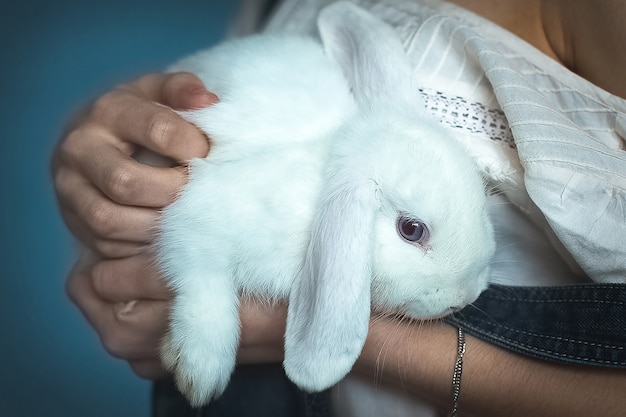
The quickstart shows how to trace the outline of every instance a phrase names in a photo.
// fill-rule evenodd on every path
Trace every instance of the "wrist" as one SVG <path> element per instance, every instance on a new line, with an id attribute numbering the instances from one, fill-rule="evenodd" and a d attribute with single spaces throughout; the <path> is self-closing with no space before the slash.
<path id="1" fill-rule="evenodd" d="M 238 353 L 238 362 L 247 364 L 256 363 L 265 363 L 282 362 L 284 355 L 284 336 L 286 324 L 287 306 L 283 303 L 271 303 L 250 299 L 245 299 L 241 301 L 240 309 L 241 331 L 240 345 Z"/>
<path id="2" fill-rule="evenodd" d="M 400 322 L 395 318 L 373 320 L 370 324 L 370 330 L 361 355 L 355 366 L 354 371 L 365 376 L 401 387 L 406 390 L 444 406 L 449 406 L 452 395 L 451 381 L 457 354 L 457 329 L 440 322 Z"/>

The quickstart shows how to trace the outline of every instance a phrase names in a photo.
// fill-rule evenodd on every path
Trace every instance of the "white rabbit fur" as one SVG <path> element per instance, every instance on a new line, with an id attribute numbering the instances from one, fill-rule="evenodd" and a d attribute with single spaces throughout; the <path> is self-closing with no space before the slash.
<path id="1" fill-rule="evenodd" d="M 207 109 L 181 113 L 208 134 L 212 145 L 208 158 L 191 161 L 189 182 L 175 202 L 164 210 L 157 248 L 159 266 L 175 292 L 169 332 L 162 346 L 163 363 L 174 372 L 177 384 L 193 405 L 200 405 L 223 393 L 233 369 L 239 340 L 238 297 L 242 292 L 272 300 L 289 298 L 284 365 L 288 376 L 303 389 L 313 391 L 329 388 L 349 372 L 361 350 L 366 337 L 371 309 L 418 318 L 438 317 L 474 301 L 487 284 L 489 263 L 494 250 L 493 230 L 485 208 L 484 184 L 472 160 L 457 142 L 430 117 L 419 100 L 401 44 L 392 28 L 352 4 L 339 2 L 322 11 L 318 23 L 322 41 L 304 37 L 259 35 L 226 43 L 181 61 L 171 71 L 194 71 L 221 100 Z M 431 232 L 428 242 L 410 243 L 401 238 L 396 227 L 400 215 L 423 221 Z"/>

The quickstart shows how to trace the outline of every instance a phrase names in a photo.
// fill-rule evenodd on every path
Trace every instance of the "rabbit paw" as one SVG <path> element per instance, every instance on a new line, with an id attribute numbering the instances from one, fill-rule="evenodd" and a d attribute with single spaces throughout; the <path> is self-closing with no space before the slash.
<path id="1" fill-rule="evenodd" d="M 181 337 L 171 332 L 165 339 L 161 351 L 161 357 L 164 367 L 172 372 L 178 389 L 184 394 L 192 406 L 199 407 L 220 396 L 228 385 L 234 366 L 234 359 L 229 359 L 223 354 L 218 354 L 219 350 L 213 350 L 215 343 L 205 343 L 198 337 L 186 335 Z"/>

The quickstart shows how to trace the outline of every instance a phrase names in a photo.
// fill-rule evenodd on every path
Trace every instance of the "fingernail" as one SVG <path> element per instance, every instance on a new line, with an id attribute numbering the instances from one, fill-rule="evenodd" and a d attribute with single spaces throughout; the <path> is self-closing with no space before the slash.
<path id="1" fill-rule="evenodd" d="M 193 107 L 198 108 L 202 108 L 207 107 L 214 104 L 219 101 L 218 97 L 214 94 L 201 87 L 197 87 L 189 90 L 193 97 Z"/>
<path id="2" fill-rule="evenodd" d="M 126 315 L 131 313 L 134 309 L 137 303 L 137 300 L 127 302 L 119 303 L 116 306 L 117 313 L 121 315 Z"/>

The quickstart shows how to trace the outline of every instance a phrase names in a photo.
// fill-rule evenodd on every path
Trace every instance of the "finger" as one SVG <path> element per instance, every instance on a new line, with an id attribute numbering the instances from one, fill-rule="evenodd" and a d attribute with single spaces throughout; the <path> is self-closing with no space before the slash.
<path id="1" fill-rule="evenodd" d="M 139 88 L 155 101 L 177 110 L 187 110 L 204 108 L 214 104 L 218 101 L 217 96 L 207 90 L 203 82 L 194 74 L 187 72 L 177 72 L 169 74 L 151 74 L 143 77 L 137 81 Z"/>
<path id="2" fill-rule="evenodd" d="M 91 249 L 104 258 L 109 259 L 121 259 L 136 256 L 148 250 L 149 243 L 114 240 L 100 240 L 100 239 L 93 242 L 93 247 Z"/>
<path id="3" fill-rule="evenodd" d="M 117 139 L 109 137 L 105 134 L 95 132 L 92 128 L 73 132 L 60 148 L 58 158 L 61 162 L 57 163 L 54 176 L 56 188 L 79 194 L 73 187 L 80 186 L 80 173 L 87 179 L 86 183 L 92 183 L 111 199 L 121 204 L 151 207 L 162 207 L 171 203 L 177 192 L 184 184 L 186 180 L 186 170 L 151 166 L 137 161 L 131 156 L 134 152 L 134 147 L 116 144 Z"/>
<path id="4" fill-rule="evenodd" d="M 171 291 L 159 274 L 154 262 L 148 253 L 144 253 L 128 258 L 102 260 L 93 266 L 91 273 L 94 289 L 98 296 L 102 299 L 112 303 L 123 303 L 135 300 L 149 300 L 170 301 L 173 296 Z"/>
<path id="5" fill-rule="evenodd" d="M 129 361 L 129 365 L 135 374 L 144 379 L 151 380 L 155 380 L 163 378 L 169 375 L 169 374 L 163 367 L 159 358 L 152 358 L 154 359 L 133 360 Z"/>
<path id="6" fill-rule="evenodd" d="M 93 117 L 106 127 L 115 138 L 120 138 L 122 145 L 129 143 L 148 149 L 182 163 L 186 162 L 194 158 L 201 158 L 206 156 L 209 147 L 207 138 L 198 128 L 186 121 L 169 108 L 147 100 L 143 97 L 124 91 L 113 91 L 98 99 L 93 106 Z M 118 148 L 129 155 L 137 149 L 123 146 Z"/>
<path id="7" fill-rule="evenodd" d="M 104 258 L 109 258 L 113 259 L 122 258 L 126 258 L 137 255 L 145 251 L 147 243 L 143 242 L 134 242 L 123 240 L 117 240 L 99 239 L 93 235 L 91 231 L 86 229 L 82 219 L 72 213 L 64 214 L 65 223 L 76 239 L 88 248 L 92 250 Z"/>
<path id="8" fill-rule="evenodd" d="M 92 231 L 87 229 L 85 225 L 84 220 L 80 218 L 73 213 L 62 209 L 62 216 L 69 230 L 78 241 L 104 258 L 123 258 L 137 255 L 145 251 L 147 243 L 143 242 L 139 242 L 116 240 L 100 239 L 93 235 Z"/>
<path id="9" fill-rule="evenodd" d="M 139 360 L 147 358 L 157 358 L 159 354 L 160 343 L 167 329 L 169 314 L 169 305 L 166 301 L 137 300 L 129 302 L 113 304 L 112 322 L 107 325 L 101 335 L 101 340 L 106 350 L 113 356 L 127 360 Z"/>
<path id="10" fill-rule="evenodd" d="M 149 208 L 120 205 L 110 200 L 74 171 L 68 170 L 60 170 L 57 176 L 56 187 L 62 212 L 76 231 L 81 233 L 80 238 L 91 247 L 96 240 L 113 240 L 146 243 L 151 241 L 157 226 L 159 218 L 159 211 Z"/>
<path id="11" fill-rule="evenodd" d="M 93 182 L 95 186 L 114 202 L 125 205 L 160 208 L 172 203 L 187 181 L 186 169 L 180 169 L 151 166 L 140 162 L 112 147 L 103 147 L 97 156 L 92 157 L 88 164 L 84 164 L 82 168 L 85 176 Z"/>
<path id="12" fill-rule="evenodd" d="M 100 299 L 92 287 L 89 276 L 90 262 L 81 262 L 76 265 L 68 278 L 67 285 L 67 292 L 70 298 L 79 308 L 89 322 L 97 332 L 105 349 L 113 356 L 127 360 L 139 360 L 158 357 L 159 344 L 166 330 L 169 311 L 168 303 L 163 301 L 151 301 L 141 300 L 125 303 L 109 303 Z"/>
<path id="13" fill-rule="evenodd" d="M 168 74 L 163 82 L 161 90 L 161 98 L 160 102 L 174 109 L 181 110 L 199 109 L 207 107 L 214 104 L 218 101 L 218 97 L 213 93 L 209 92 L 202 81 L 194 74 L 186 72 L 177 72 L 179 73 Z"/>

